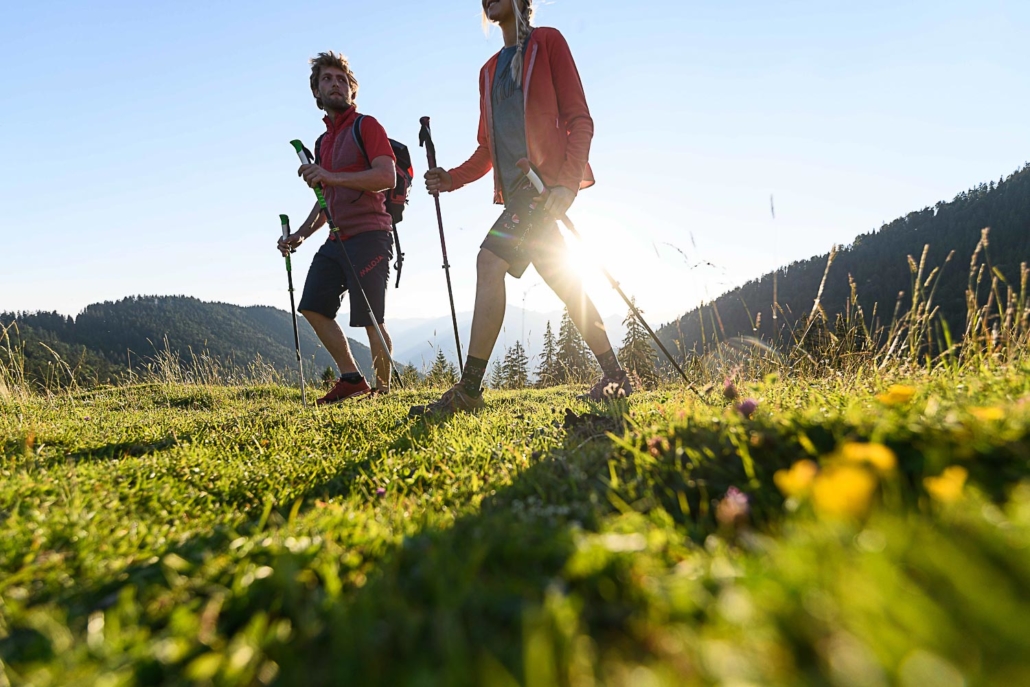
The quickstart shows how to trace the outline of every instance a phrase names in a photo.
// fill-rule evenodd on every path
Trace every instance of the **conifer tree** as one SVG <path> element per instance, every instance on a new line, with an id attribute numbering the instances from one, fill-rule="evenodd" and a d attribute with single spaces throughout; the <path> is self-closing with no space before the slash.
<path id="1" fill-rule="evenodd" d="M 515 345 L 508 349 L 501 367 L 502 373 L 503 387 L 509 389 L 521 389 L 526 387 L 528 383 L 528 358 L 520 342 L 516 341 Z"/>
<path id="2" fill-rule="evenodd" d="M 620 363 L 627 372 L 635 374 L 646 387 L 652 387 L 657 383 L 659 378 L 656 367 L 656 355 L 646 331 L 636 318 L 630 309 L 622 323 L 626 328 L 626 333 L 619 351 L 618 356 Z M 630 301 L 636 306 L 635 297 Z"/>
<path id="3" fill-rule="evenodd" d="M 411 388 L 419 385 L 422 381 L 422 377 L 416 367 L 410 364 L 405 364 L 401 366 L 399 373 L 402 383 L 405 388 Z"/>
<path id="4" fill-rule="evenodd" d="M 580 383 L 588 380 L 593 375 L 593 362 L 592 355 L 566 309 L 561 322 L 557 345 L 557 383 Z"/>
<path id="5" fill-rule="evenodd" d="M 536 371 L 536 387 L 548 387 L 557 384 L 559 380 L 558 351 L 558 345 L 553 333 L 550 321 L 548 321 L 545 332 L 542 351 L 540 355 L 540 364 Z"/>
<path id="6" fill-rule="evenodd" d="M 326 388 L 331 388 L 336 381 L 336 372 L 332 366 L 327 366 L 323 371 L 321 375 L 322 386 Z"/>
<path id="7" fill-rule="evenodd" d="M 502 364 L 500 359 L 495 359 L 490 368 L 488 379 L 488 386 L 493 389 L 500 389 L 504 388 L 504 380 Z"/>
<path id="8" fill-rule="evenodd" d="M 442 351 L 442 349 L 438 348 L 436 357 L 432 366 L 427 375 L 427 381 L 434 386 L 450 386 L 454 384 L 458 381 L 458 373 L 454 364 L 447 360 Z"/>

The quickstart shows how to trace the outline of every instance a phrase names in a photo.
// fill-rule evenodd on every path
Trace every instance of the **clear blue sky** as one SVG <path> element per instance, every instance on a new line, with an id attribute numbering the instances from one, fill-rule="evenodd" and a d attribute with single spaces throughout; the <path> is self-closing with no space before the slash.
<path id="1" fill-rule="evenodd" d="M 577 61 L 597 128 L 591 158 L 599 184 L 581 195 L 571 213 L 592 247 L 657 323 L 669 320 L 700 301 L 787 262 L 820 253 L 892 219 L 1013 171 L 1030 159 L 1030 8 L 1026 1 L 725 2 L 721 3 L 552 0 L 538 10 L 536 23 L 562 29 Z M 73 315 L 90 302 L 140 294 L 186 294 L 209 300 L 288 307 L 282 261 L 274 248 L 280 212 L 299 224 L 311 206 L 312 194 L 295 176 L 297 161 L 287 141 L 298 136 L 311 143 L 323 126 L 307 85 L 309 56 L 330 48 L 349 55 L 360 82 L 359 109 L 378 117 L 392 136 L 411 145 L 419 176 L 427 164 L 417 141 L 419 116 L 431 115 L 440 163 L 451 167 L 465 159 L 475 146 L 478 68 L 500 45 L 499 33 L 483 36 L 477 2 L 399 1 L 389 3 L 176 2 L 172 3 L 91 2 L 7 3 L 0 24 L 0 217 L 5 255 L 0 265 L 0 310 L 54 310 Z M 447 303 L 432 201 L 418 186 L 401 229 L 408 260 L 401 289 L 390 293 L 388 318 L 444 315 Z M 477 245 L 497 214 L 486 179 L 442 199 L 458 309 L 471 310 Z M 508 301 L 543 311 L 559 307 L 532 270 L 519 282 L 509 281 Z M 603 313 L 623 312 L 624 306 L 600 281 L 589 282 Z M 301 281 L 317 242 L 308 242 L 294 260 Z"/>

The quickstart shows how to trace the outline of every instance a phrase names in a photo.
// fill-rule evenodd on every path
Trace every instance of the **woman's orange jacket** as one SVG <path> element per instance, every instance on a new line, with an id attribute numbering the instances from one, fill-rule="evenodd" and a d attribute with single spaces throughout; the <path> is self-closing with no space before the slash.
<path id="1" fill-rule="evenodd" d="M 529 158 L 547 186 L 563 186 L 575 191 L 593 185 L 594 181 L 588 162 L 589 149 L 593 133 L 593 125 L 580 78 L 567 43 L 559 31 L 548 27 L 540 27 L 533 30 L 527 43 L 523 60 L 523 85 L 526 137 Z M 466 162 L 449 171 L 456 189 L 480 178 L 494 168 L 495 203 L 503 203 L 503 191 L 500 176 L 496 169 L 493 142 L 492 89 L 499 53 L 491 57 L 483 67 L 480 76 L 480 98 L 481 112 L 478 133 L 478 148 Z"/>

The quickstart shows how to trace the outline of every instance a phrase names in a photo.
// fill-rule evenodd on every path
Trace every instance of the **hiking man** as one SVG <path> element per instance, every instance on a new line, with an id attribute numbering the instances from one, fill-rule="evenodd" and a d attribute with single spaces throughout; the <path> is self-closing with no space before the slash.
<path id="1" fill-rule="evenodd" d="M 484 407 L 481 385 L 491 353 L 502 326 L 506 302 L 505 274 L 520 278 L 530 263 L 566 305 L 572 320 L 602 367 L 603 378 L 584 396 L 597 401 L 629 395 L 633 390 L 615 355 L 597 309 L 584 292 L 580 279 L 567 266 L 564 240 L 555 221 L 570 208 L 579 190 L 594 184 L 587 157 L 594 130 L 579 75 L 565 39 L 556 29 L 531 27 L 532 0 L 482 0 L 484 20 L 500 25 L 505 46 L 486 62 L 480 73 L 480 117 L 477 149 L 465 163 L 448 171 L 436 167 L 424 175 L 429 193 L 454 191 L 494 170 L 494 201 L 506 207 L 482 243 L 477 262 L 477 289 L 468 353 L 460 381 L 433 404 L 413 407 L 410 414 L 429 413 L 448 414 Z M 535 165 L 550 190 L 545 202 L 515 165 L 523 156 Z"/>
<path id="2" fill-rule="evenodd" d="M 385 355 L 357 286 L 349 283 L 351 276 L 333 234 L 315 253 L 298 307 L 338 366 L 340 377 L 332 389 L 315 403 L 326 404 L 354 397 L 389 393 L 392 343 L 383 323 L 393 245 L 391 240 L 392 218 L 385 208 L 385 191 L 395 187 L 395 157 L 385 130 L 372 116 L 361 116 L 359 133 L 364 145 L 364 155 L 353 133 L 359 115 L 354 104 L 359 86 L 346 58 L 331 51 L 319 53 L 311 62 L 310 87 L 317 106 L 325 112 L 326 131 L 315 144 L 315 163 L 302 165 L 297 172 L 311 188 L 322 186 L 329 210 L 377 321 L 390 350 Z M 378 383 L 374 393 L 358 369 L 346 337 L 335 319 L 345 291 L 350 291 L 350 326 L 366 328 Z M 278 242 L 278 249 L 285 255 L 326 224 L 326 217 L 317 203 L 305 221 L 296 231 Z"/>

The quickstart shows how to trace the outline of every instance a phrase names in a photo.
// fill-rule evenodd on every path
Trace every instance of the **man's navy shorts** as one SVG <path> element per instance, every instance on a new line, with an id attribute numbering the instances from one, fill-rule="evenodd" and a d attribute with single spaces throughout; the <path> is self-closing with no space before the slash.
<path id="1" fill-rule="evenodd" d="M 350 291 L 350 316 L 349 325 L 353 327 L 367 327 L 373 325 L 359 289 L 350 288 L 351 274 L 337 240 L 327 240 L 316 253 L 308 272 L 299 308 L 302 311 L 313 311 L 334 320 L 341 305 L 344 292 Z M 390 231 L 376 231 L 362 232 L 342 242 L 358 276 L 358 281 L 368 300 L 377 323 L 382 324 L 384 320 L 385 302 L 390 275 L 390 261 L 393 256 L 393 245 Z"/>
<path id="2" fill-rule="evenodd" d="M 565 255 L 565 243 L 554 218 L 543 210 L 542 203 L 538 205 L 534 200 L 537 194 L 528 181 L 505 202 L 505 209 L 480 246 L 501 258 L 509 264 L 507 272 L 516 278 L 520 278 L 531 262 L 539 268 L 540 264 L 563 259 Z"/>

